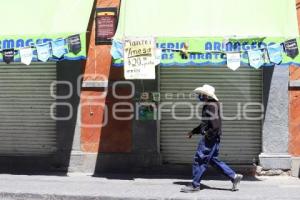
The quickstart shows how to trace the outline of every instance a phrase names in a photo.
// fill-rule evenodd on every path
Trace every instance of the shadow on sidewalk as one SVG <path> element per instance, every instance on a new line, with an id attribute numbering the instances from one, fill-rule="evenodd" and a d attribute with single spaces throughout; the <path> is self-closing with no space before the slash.
<path id="1" fill-rule="evenodd" d="M 184 185 L 191 182 L 188 182 L 185 180 L 191 180 L 191 176 L 174 174 L 175 175 L 169 174 L 131 174 L 125 173 L 127 174 L 107 173 L 103 173 L 105 174 L 99 174 L 93 175 L 93 177 L 106 178 L 106 179 L 117 180 L 125 180 L 144 179 L 179 179 L 184 180 L 186 181 L 181 181 L 174 182 L 174 184 L 183 185 Z M 209 174 L 204 177 L 203 180 L 211 180 L 228 181 L 228 178 L 223 175 L 220 175 L 216 173 L 214 174 Z M 244 176 L 243 181 L 263 181 L 253 176 Z"/>
<path id="2" fill-rule="evenodd" d="M 208 189 L 213 190 L 228 191 L 232 192 L 232 190 L 228 188 L 225 188 L 211 187 L 210 186 L 203 184 L 200 185 L 200 190 Z M 191 184 L 191 182 L 188 182 L 181 181 L 177 182 L 173 182 L 173 184 L 178 185 L 187 186 Z"/>

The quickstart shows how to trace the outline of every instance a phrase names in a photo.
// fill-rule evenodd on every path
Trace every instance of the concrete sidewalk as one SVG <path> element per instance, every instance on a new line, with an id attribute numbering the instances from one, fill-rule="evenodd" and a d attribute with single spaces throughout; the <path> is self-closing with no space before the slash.
<path id="1" fill-rule="evenodd" d="M 173 178 L 153 176 L 144 177 L 140 176 L 120 175 L 108 175 L 101 177 L 96 177 L 80 174 L 72 174 L 68 176 L 46 176 L 34 175 L 30 176 L 26 175 L 12 175 L 2 174 L 0 177 L 0 199 L 3 200 L 64 200 L 80 200 L 121 199 L 175 199 L 228 200 L 251 200 L 300 200 L 300 179 L 285 176 L 271 177 L 250 177 L 241 182 L 239 191 L 235 192 L 230 192 L 231 182 L 225 180 L 208 179 L 203 181 L 202 190 L 199 192 L 191 194 L 180 193 L 180 188 L 191 181 L 187 178 Z"/>

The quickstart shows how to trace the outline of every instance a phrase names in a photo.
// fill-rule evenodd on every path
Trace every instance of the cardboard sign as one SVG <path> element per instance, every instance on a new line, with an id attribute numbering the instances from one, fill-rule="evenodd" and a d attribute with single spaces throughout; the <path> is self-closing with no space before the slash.
<path id="1" fill-rule="evenodd" d="M 96 11 L 96 45 L 103 44 L 111 44 L 111 40 L 114 35 L 116 31 L 117 23 L 117 8 L 115 7 L 112 7 L 108 8 L 97 8 Z"/>
<path id="2" fill-rule="evenodd" d="M 148 37 L 144 37 L 146 38 L 127 38 L 125 39 L 124 50 L 124 73 L 125 79 L 155 79 L 155 66 L 156 62 L 155 57 L 155 48 L 156 42 L 154 38 Z"/>

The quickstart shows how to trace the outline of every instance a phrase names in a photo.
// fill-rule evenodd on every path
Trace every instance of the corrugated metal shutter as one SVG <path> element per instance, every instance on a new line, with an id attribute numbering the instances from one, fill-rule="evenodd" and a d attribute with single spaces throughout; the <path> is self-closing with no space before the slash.
<path id="1" fill-rule="evenodd" d="M 160 70 L 160 81 L 161 103 L 172 102 L 173 106 L 174 102 L 191 102 L 194 107 L 198 102 L 195 97 L 189 98 L 190 92 L 206 83 L 213 85 L 216 89 L 216 94 L 223 104 L 223 115 L 227 117 L 237 115 L 238 111 L 239 103 L 242 108 L 248 102 L 262 103 L 262 70 L 257 70 L 247 67 L 242 67 L 236 71 L 232 71 L 226 67 L 162 67 Z M 227 120 L 223 119 L 223 134 L 221 144 L 220 158 L 229 163 L 234 164 L 251 164 L 255 158 L 256 160 L 261 149 L 261 120 L 247 120 L 241 115 L 241 120 Z M 186 133 L 198 125 L 200 121 L 196 117 L 196 111 L 201 115 L 201 107 L 193 113 L 193 119 L 187 120 L 175 120 L 171 113 L 167 111 L 162 111 L 162 118 L 160 124 L 160 136 L 161 152 L 165 163 L 191 163 L 195 152 L 198 141 L 200 136 L 196 136 L 191 139 L 186 139 Z M 186 105 L 177 105 L 174 112 L 176 116 L 189 117 L 191 108 Z M 247 113 L 250 117 L 257 117 L 262 115 L 262 112 L 255 112 L 251 114 Z M 172 106 L 167 104 L 162 109 L 170 109 Z M 257 105 L 249 108 L 255 109 L 259 108 Z"/>
<path id="2" fill-rule="evenodd" d="M 26 156 L 45 155 L 50 155 L 56 151 L 56 122 L 50 116 L 50 107 L 56 100 L 50 96 L 50 86 L 52 82 L 56 80 L 56 63 L 48 63 L 46 64 L 33 64 L 29 66 L 18 64 L 0 65 L 0 155 L 22 155 Z M 55 106 L 54 108 L 54 113 L 56 113 Z M 54 88 L 55 94 L 57 90 Z"/>

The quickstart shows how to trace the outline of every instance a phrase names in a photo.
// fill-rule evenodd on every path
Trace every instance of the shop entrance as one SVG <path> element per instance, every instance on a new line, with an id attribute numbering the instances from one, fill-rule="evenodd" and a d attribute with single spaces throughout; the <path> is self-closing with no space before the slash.
<path id="1" fill-rule="evenodd" d="M 54 154 L 57 149 L 57 143 L 56 122 L 51 116 L 51 112 L 54 116 L 57 108 L 53 105 L 56 101 L 50 94 L 50 89 L 51 83 L 57 79 L 56 70 L 56 63 L 51 63 L 43 64 L 39 63 L 28 66 L 21 64 L 0 65 L 0 156 L 48 156 Z M 56 90 L 54 85 L 52 89 L 55 95 Z"/>
<path id="2" fill-rule="evenodd" d="M 161 103 L 165 103 L 164 109 L 160 123 L 160 148 L 163 158 L 164 163 L 184 164 L 192 162 L 199 136 L 194 137 L 190 140 L 186 138 L 186 133 L 191 130 L 199 124 L 199 119 L 197 119 L 198 112 L 201 112 L 201 106 L 197 106 L 198 100 L 189 94 L 196 88 L 206 84 L 210 84 L 216 88 L 216 94 L 222 103 L 223 117 L 223 133 L 221 145 L 220 158 L 225 161 L 231 164 L 250 164 L 257 161 L 258 156 L 261 151 L 261 139 L 263 112 L 262 99 L 262 70 L 258 70 L 248 67 L 240 67 L 237 71 L 233 71 L 225 67 L 162 67 L 160 70 L 160 83 Z"/>

